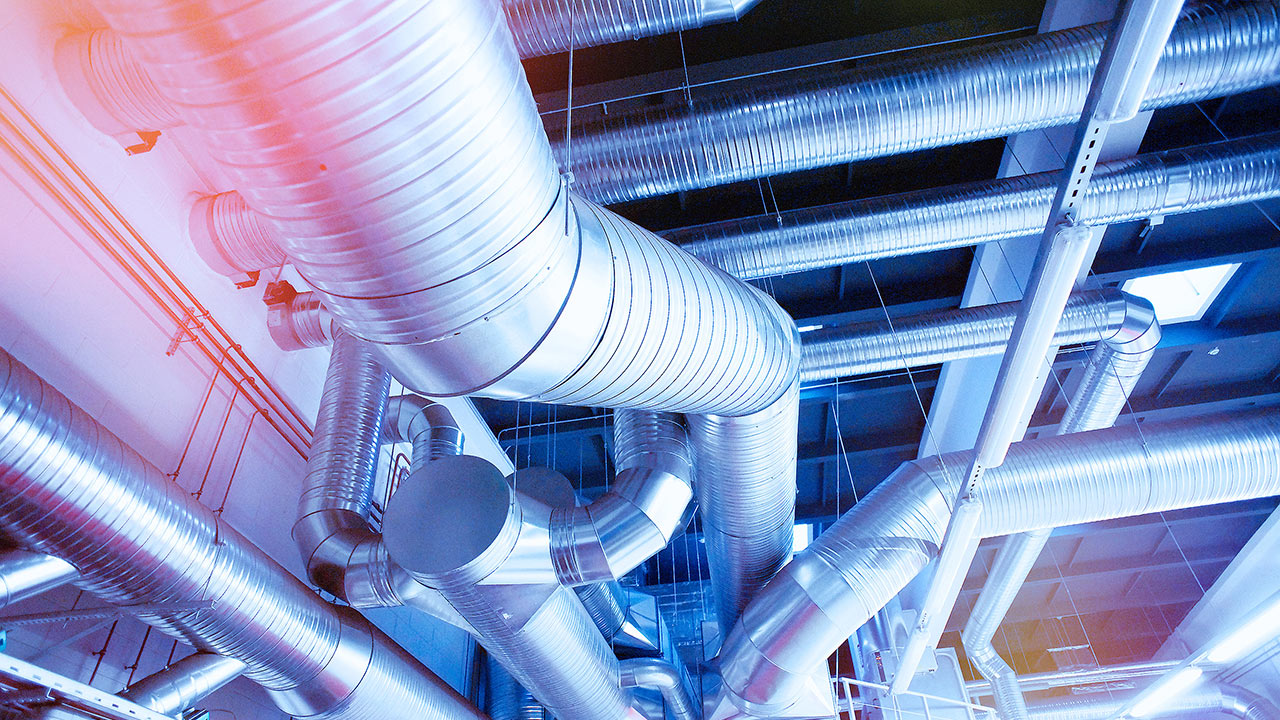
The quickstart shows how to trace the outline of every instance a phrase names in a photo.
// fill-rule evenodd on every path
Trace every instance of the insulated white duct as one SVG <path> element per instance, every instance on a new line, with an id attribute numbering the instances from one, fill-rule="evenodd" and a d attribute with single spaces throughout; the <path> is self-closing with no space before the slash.
<path id="1" fill-rule="evenodd" d="M 1102 23 L 836 73 L 811 81 L 787 81 L 711 97 L 695 97 L 693 103 L 611 114 L 572 128 L 572 167 L 577 191 L 599 202 L 609 204 L 876 157 L 1008 135 L 1078 121 L 1110 24 Z M 1153 109 L 1246 91 L 1280 81 L 1280 6 L 1273 0 L 1196 4 L 1175 27 L 1147 92 L 1143 109 Z M 556 152 L 562 164 L 569 159 L 565 141 L 557 141 Z"/>
<path id="2" fill-rule="evenodd" d="M 887 602 L 935 556 L 971 452 L 959 452 L 906 463 L 793 560 L 748 607 L 726 639 L 720 662 L 724 684 L 717 717 L 764 716 L 785 710 L 800 695 L 807 676 L 825 665 L 826 657 Z M 1120 428 L 1108 429 L 1019 443 L 1012 448 L 1004 465 L 989 471 L 976 492 L 985 507 L 978 530 L 984 538 L 1050 527 L 1280 494 L 1280 415 L 1266 410 Z"/>
<path id="3" fill-rule="evenodd" d="M 188 493 L 11 356 L 0 349 L 0 525 L 7 535 L 35 550 L 62 558 L 80 570 L 78 586 L 116 605 L 213 603 L 209 609 L 140 613 L 140 619 L 192 646 L 244 662 L 248 677 L 267 689 L 281 709 L 299 718 L 344 718 L 348 720 L 429 717 L 477 719 L 484 717 L 448 686 L 355 613 L 326 603 Z"/>

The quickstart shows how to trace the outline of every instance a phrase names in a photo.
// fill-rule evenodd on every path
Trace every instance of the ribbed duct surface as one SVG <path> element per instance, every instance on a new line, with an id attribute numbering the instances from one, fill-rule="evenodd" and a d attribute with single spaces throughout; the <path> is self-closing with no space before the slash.
<path id="1" fill-rule="evenodd" d="M 912 192 L 748 218 L 664 232 L 663 236 L 705 261 L 745 280 L 882 258 L 961 247 L 1042 234 L 1061 172 L 1047 172 Z M 1191 147 L 1100 164 L 1085 191 L 1078 219 L 1086 225 L 1104 225 L 1241 204 L 1280 196 L 1280 132 Z"/>
<path id="2" fill-rule="evenodd" d="M 361 719 L 438 717 L 481 718 L 480 714 L 430 672 L 356 614 L 329 605 L 76 406 L 7 354 L 0 350 L 0 527 L 31 548 L 66 559 L 81 570 L 80 586 L 113 604 L 212 602 L 209 610 L 140 615 L 142 620 L 198 648 L 241 660 L 248 668 L 246 675 L 271 691 L 282 709 L 298 717 Z"/>
<path id="3" fill-rule="evenodd" d="M 1152 718 L 1185 717 L 1189 720 L 1219 713 L 1243 720 L 1280 720 L 1280 712 L 1272 702 L 1246 689 L 1234 686 L 1210 684 L 1198 687 L 1171 697 L 1163 707 L 1153 712 Z M 1033 720 L 1109 720 L 1119 712 L 1133 694 L 1109 692 L 1090 697 L 1072 699 L 1040 704 L 1029 708 L 1029 717 Z"/>
<path id="4" fill-rule="evenodd" d="M 242 674 L 245 668 L 244 664 L 234 659 L 209 653 L 198 652 L 169 665 L 163 669 L 131 685 L 120 696 L 163 715 L 176 716 Z"/>
<path id="5" fill-rule="evenodd" d="M 576 48 L 608 44 L 695 28 L 714 23 L 736 20 L 759 0 L 505 0 L 504 8 L 521 57 L 553 54 L 567 51 L 571 43 Z"/>
<path id="6" fill-rule="evenodd" d="M 806 332 L 802 336 L 801 380 L 811 382 L 909 368 L 1002 353 L 1007 345 L 1019 304 L 1010 302 L 971 307 L 898 318 L 892 322 L 865 322 Z M 1119 346 L 1132 339 L 1136 308 L 1148 303 L 1113 288 L 1076 291 L 1070 297 L 1054 338 L 1056 345 L 1069 345 L 1103 340 Z M 1143 341 L 1159 340 L 1158 332 Z"/>
<path id="7" fill-rule="evenodd" d="M 791 559 L 795 508 L 799 385 L 790 389 L 784 399 L 765 411 L 741 417 L 690 416 L 689 423 L 696 450 L 696 486 L 717 615 L 723 628 L 730 627 L 753 596 Z"/>
<path id="8" fill-rule="evenodd" d="M 694 98 L 693 104 L 610 115 L 572 130 L 572 165 L 576 189 L 596 201 L 608 204 L 875 157 L 1013 134 L 1077 121 L 1110 24 L 1103 23 L 834 74 L 821 80 L 757 87 L 722 96 Z M 1196 5 L 1175 28 L 1142 107 L 1152 109 L 1245 91 L 1280 81 L 1280 15 L 1274 0 Z M 556 149 L 562 164 L 568 155 L 562 140 Z"/>
<path id="9" fill-rule="evenodd" d="M 111 31 L 97 30 L 68 36 L 58 42 L 55 50 L 60 78 L 67 93 L 97 128 L 111 135 L 118 135 L 137 131 L 150 132 L 165 130 L 182 124 L 182 120 L 168 100 L 161 95 L 148 73 L 124 44 L 120 36 Z"/>
<path id="10" fill-rule="evenodd" d="M 786 566 L 750 605 L 727 638 L 721 658 L 727 691 L 739 706 L 751 702 L 757 715 L 789 705 L 798 695 L 805 679 L 839 644 L 888 601 L 934 557 L 971 453 L 963 451 L 906 463 Z M 1280 494 L 1280 415 L 1266 410 L 1130 427 L 1106 429 L 1015 444 L 1003 465 L 988 471 L 976 492 L 984 507 L 979 533 L 988 537 L 1085 522 Z"/>
<path id="11" fill-rule="evenodd" d="M 188 2 L 178 11 L 168 0 L 99 0 L 105 15 L 149 69 L 158 89 L 200 135 L 247 202 L 274 228 L 282 248 L 348 331 L 376 344 L 398 380 L 426 395 L 470 394 L 565 403 L 736 415 L 763 410 L 792 383 L 798 354 L 793 323 L 767 295 L 705 265 L 642 229 L 565 191 L 497 1 L 395 0 Z"/>
<path id="12" fill-rule="evenodd" d="M 229 275 L 235 272 L 249 272 L 278 267 L 288 262 L 273 236 L 273 232 L 247 204 L 239 193 L 232 191 L 199 198 L 193 205 L 188 220 L 188 231 L 197 249 L 214 269 Z"/>

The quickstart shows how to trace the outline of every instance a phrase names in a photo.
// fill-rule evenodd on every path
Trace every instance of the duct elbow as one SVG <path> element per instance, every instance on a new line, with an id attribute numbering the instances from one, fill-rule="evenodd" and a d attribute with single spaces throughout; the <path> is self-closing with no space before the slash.
<path id="1" fill-rule="evenodd" d="M 655 658 L 634 658 L 619 662 L 621 686 L 625 688 L 634 687 L 654 689 L 660 692 L 671 715 L 677 720 L 698 720 L 701 716 L 697 706 L 688 693 L 676 667 L 669 662 Z"/>
<path id="2" fill-rule="evenodd" d="M 388 400 L 382 433 L 383 442 L 408 442 L 413 444 L 412 467 L 420 467 L 425 463 L 444 457 L 462 455 L 464 438 L 455 418 L 447 407 L 433 400 L 414 394 L 405 394 Z"/>
<path id="3" fill-rule="evenodd" d="M 1153 306 L 1146 298 L 1124 293 L 1124 318 L 1112 336 L 1104 341 L 1118 352 L 1130 355 L 1153 352 L 1162 338 L 1162 331 Z"/>

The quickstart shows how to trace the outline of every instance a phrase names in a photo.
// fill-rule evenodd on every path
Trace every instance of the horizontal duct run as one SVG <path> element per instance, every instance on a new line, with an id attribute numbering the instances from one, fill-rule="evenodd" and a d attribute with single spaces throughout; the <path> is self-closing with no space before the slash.
<path id="1" fill-rule="evenodd" d="M 0 529 L 29 548 L 62 558 L 80 570 L 78 586 L 116 605 L 213 603 L 209 609 L 140 614 L 141 620 L 197 648 L 244 662 L 247 676 L 267 689 L 283 711 L 300 718 L 483 718 L 475 708 L 356 613 L 326 603 L 188 493 L 10 355 L 0 349 Z"/>
<path id="2" fill-rule="evenodd" d="M 603 45 L 692 29 L 711 24 L 736 20 L 760 0 L 585 0 L 504 0 L 504 7 L 517 49 L 522 57 L 529 57 L 559 53 L 575 48 Z"/>
<path id="3" fill-rule="evenodd" d="M 1280 710 L 1271 701 L 1241 687 L 1209 683 L 1170 698 L 1166 704 L 1151 714 L 1152 718 L 1172 718 L 1179 717 L 1196 720 L 1204 717 L 1206 713 L 1213 715 L 1219 713 L 1241 720 L 1280 720 Z M 1134 695 L 1130 693 L 1107 692 L 1088 697 L 1039 704 L 1028 708 L 1030 720 L 1111 720 Z"/>
<path id="4" fill-rule="evenodd" d="M 721 656 L 721 671 L 725 682 L 721 707 L 737 707 L 739 716 L 763 716 L 782 711 L 802 695 L 806 676 L 824 665 L 828 655 L 907 584 L 936 554 L 971 453 L 962 451 L 905 463 L 787 565 L 749 606 L 727 637 Z M 1105 429 L 1014 444 L 1004 465 L 988 470 L 975 493 L 984 505 L 979 531 L 984 537 L 1280 494 L 1280 413 L 1265 410 L 1128 427 Z"/>
<path id="5" fill-rule="evenodd" d="M 703 260 L 741 278 L 753 279 L 882 258 L 935 251 L 1038 235 L 1043 232 L 1061 172 L 1048 172 L 911 192 L 668 231 L 661 234 Z M 1104 225 L 1242 204 L 1280 196 L 1280 132 L 1150 154 L 1100 164 L 1086 190 L 1078 220 L 1085 225 Z"/>
<path id="6" fill-rule="evenodd" d="M 745 280 L 851 263 L 1033 236 L 1043 231 L 1058 178 L 1056 173 L 1040 173 L 859 200 L 667 231 L 661 235 L 706 262 Z M 1086 191 L 1079 219 L 1086 224 L 1110 224 L 1238 205 L 1280 196 L 1280 132 L 1190 147 L 1100 164 Z M 228 275 L 275 267 L 286 260 L 268 228 L 241 200 L 221 199 L 226 193 L 197 204 L 191 218 L 191 238 L 211 266 Z"/>
<path id="7" fill-rule="evenodd" d="M 837 73 L 815 80 L 758 86 L 724 95 L 694 97 L 692 104 L 617 113 L 573 127 L 571 168 L 575 190 L 600 203 L 611 204 L 819 167 L 1018 133 L 1078 121 L 1110 23 L 1102 23 Z M 1244 91 L 1280 82 L 1280 6 L 1273 0 L 1232 3 L 1207 2 L 1188 9 L 1175 28 L 1147 92 L 1144 109 L 1160 108 Z M 555 141 L 556 156 L 563 165 L 569 159 L 565 141 Z"/>
<path id="8" fill-rule="evenodd" d="M 1019 303 L 1011 302 L 927 313 L 894 319 L 892 325 L 882 321 L 856 323 L 802 333 L 801 379 L 807 383 L 937 364 L 968 358 L 1001 354 L 1008 343 Z M 1075 291 L 1069 299 L 1053 341 L 1058 346 L 1102 341 L 1124 355 L 1135 353 L 1135 342 L 1147 347 L 1159 341 L 1159 329 L 1150 332 L 1155 320 L 1149 302 L 1114 288 Z"/>

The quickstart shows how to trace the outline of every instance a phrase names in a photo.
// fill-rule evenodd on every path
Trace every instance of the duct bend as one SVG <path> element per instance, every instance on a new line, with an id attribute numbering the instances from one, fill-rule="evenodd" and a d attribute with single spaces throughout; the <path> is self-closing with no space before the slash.
<path id="1" fill-rule="evenodd" d="M 1207 712 L 1224 714 L 1240 720 L 1280 720 L 1280 710 L 1269 700 L 1239 686 L 1203 683 L 1170 699 L 1164 706 L 1154 711 L 1151 718 L 1179 717 L 1200 718 Z M 1031 720 L 1108 720 L 1121 711 L 1134 694 L 1105 693 L 1092 697 L 1045 703 L 1028 707 Z"/>
<path id="2" fill-rule="evenodd" d="M 367 344 L 338 329 L 321 398 L 307 474 L 292 532 L 312 583 L 358 608 L 410 605 L 468 631 L 472 629 L 449 604 L 391 561 L 380 535 L 371 529 L 370 520 L 379 448 L 382 442 L 414 442 L 414 469 L 432 458 L 461 451 L 462 436 L 447 409 L 421 397 L 401 396 L 388 403 L 389 376 Z"/>
<path id="3" fill-rule="evenodd" d="M 551 506 L 513 489 L 496 467 L 479 458 L 453 455 L 428 464 L 405 480 L 392 498 L 384 516 L 383 536 L 393 562 L 439 593 L 472 625 L 480 643 L 556 717 L 562 720 L 596 720 L 600 718 L 639 718 L 632 708 L 631 694 L 619 686 L 618 661 L 573 591 L 561 583 L 551 557 Z"/>
<path id="4" fill-rule="evenodd" d="M 1061 435 L 1109 427 L 1114 424 L 1159 343 L 1161 332 L 1153 307 L 1146 299 L 1123 294 L 1123 311 L 1118 322 L 1102 333 L 1102 339 L 1091 354 L 1082 379 L 1057 432 Z M 1027 711 L 1015 671 L 999 656 L 992 643 L 995 633 L 1049 537 L 1052 528 L 1011 535 L 1001 548 L 962 634 L 966 654 L 982 676 L 990 681 L 997 711 L 1007 720 L 1028 720 Z"/>
<path id="5" fill-rule="evenodd" d="M 658 690 L 661 694 L 672 717 L 676 720 L 700 720 L 701 716 L 698 706 L 687 693 L 678 670 L 670 662 L 657 658 L 634 658 L 621 661 L 620 666 L 622 687 L 634 687 Z"/>
<path id="6" fill-rule="evenodd" d="M 481 719 L 482 715 L 438 678 L 355 613 L 328 604 L 93 419 L 8 354 L 0 350 L 0 529 L 29 548 L 61 557 L 80 570 L 79 585 L 108 602 L 120 605 L 212 602 L 211 609 L 141 615 L 140 619 L 195 647 L 244 662 L 246 676 L 265 687 L 282 710 L 297 717 L 355 719 L 436 717 Z"/>
<path id="7" fill-rule="evenodd" d="M 617 473 L 611 489 L 585 507 L 563 506 L 555 508 L 550 517 L 550 552 L 558 580 L 568 585 L 580 585 L 619 579 L 666 546 L 681 529 L 684 512 L 692 497 L 693 460 L 687 432 L 679 416 L 668 413 L 619 410 L 614 413 L 614 451 Z"/>
<path id="8" fill-rule="evenodd" d="M 970 453 L 963 451 L 906 463 L 783 569 L 748 607 L 727 637 L 720 659 L 725 694 L 743 714 L 758 716 L 786 708 L 800 695 L 803 681 L 841 643 L 897 593 L 935 556 Z M 1133 428 L 1113 428 L 1019 443 L 1012 448 L 1005 464 L 988 472 L 976 492 L 985 507 L 979 532 L 986 538 L 1044 528 L 1271 495 L 1280 493 L 1280 417 L 1268 410 L 1143 425 L 1141 435 Z"/>
<path id="9" fill-rule="evenodd" d="M 120 694 L 124 698 L 163 715 L 176 716 L 242 674 L 245 669 L 245 664 L 235 659 L 204 652 L 197 652 L 139 681 Z"/>

